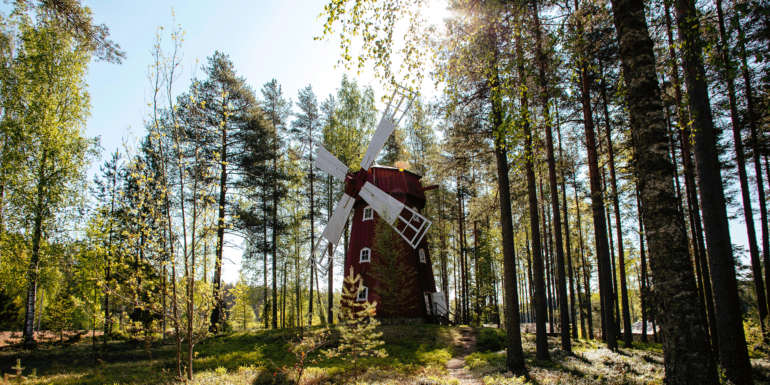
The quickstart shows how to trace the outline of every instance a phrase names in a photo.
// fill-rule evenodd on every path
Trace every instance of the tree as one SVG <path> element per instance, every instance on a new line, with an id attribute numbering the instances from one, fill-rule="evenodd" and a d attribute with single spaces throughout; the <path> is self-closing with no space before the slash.
<path id="1" fill-rule="evenodd" d="M 14 118 L 6 123 L 15 126 L 18 133 L 23 133 L 14 144 L 17 159 L 24 159 L 24 170 L 9 183 L 9 200 L 20 209 L 19 225 L 27 230 L 30 247 L 27 275 L 28 289 L 24 333 L 25 346 L 34 346 L 33 326 L 36 312 L 35 306 L 40 263 L 45 249 L 48 234 L 55 230 L 56 219 L 81 202 L 85 188 L 85 170 L 96 153 L 98 141 L 84 136 L 84 127 L 90 106 L 85 79 L 87 65 L 90 58 L 88 47 L 79 45 L 73 37 L 55 28 L 52 20 L 43 17 L 34 26 L 26 15 L 17 14 L 21 36 L 21 47 L 15 59 L 10 74 L 13 86 L 6 100 L 6 114 Z"/>
<path id="2" fill-rule="evenodd" d="M 638 0 L 613 0 L 612 5 L 615 23 L 618 33 L 623 73 L 627 89 L 627 103 L 631 120 L 635 166 L 637 170 L 643 222 L 653 276 L 655 302 L 662 321 L 662 329 L 665 336 L 663 348 L 667 381 L 679 384 L 697 383 L 702 384 L 717 384 L 717 379 L 714 364 L 711 357 L 706 329 L 699 315 L 698 299 L 684 231 L 681 225 L 682 217 L 677 208 L 672 178 L 674 172 L 669 154 L 666 128 L 662 108 L 661 94 L 656 75 L 653 46 L 645 17 L 645 4 Z"/>
<path id="3" fill-rule="evenodd" d="M 204 153 L 203 166 L 219 171 L 213 175 L 200 174 L 207 181 L 217 183 L 217 191 L 215 196 L 211 197 L 218 207 L 215 226 L 217 239 L 213 289 L 217 304 L 211 315 L 211 328 L 216 331 L 223 319 L 224 311 L 221 293 L 222 259 L 226 230 L 232 229 L 232 211 L 228 190 L 234 187 L 241 173 L 239 158 L 244 156 L 244 136 L 257 125 L 261 123 L 255 116 L 259 113 L 257 101 L 253 91 L 246 83 L 245 78 L 237 76 L 233 65 L 228 56 L 217 51 L 208 60 L 208 65 L 202 68 L 207 77 L 204 81 L 192 83 L 194 88 L 187 97 L 180 97 L 180 114 L 185 121 L 187 142 L 193 142 L 199 134 Z M 204 131 L 197 134 L 196 128 Z"/>
<path id="4" fill-rule="evenodd" d="M 284 176 L 278 165 L 278 161 L 281 156 L 281 149 L 284 139 L 284 133 L 291 108 L 291 102 L 284 99 L 280 85 L 274 79 L 264 84 L 262 90 L 263 97 L 262 108 L 270 128 L 271 148 L 272 170 L 271 168 L 272 190 L 270 195 L 272 203 L 270 225 L 272 229 L 271 233 L 272 275 L 272 327 L 277 329 L 277 297 L 278 293 L 277 286 L 277 249 L 278 235 L 282 226 L 278 217 L 278 208 L 281 198 L 285 193 L 283 183 Z"/>
<path id="5" fill-rule="evenodd" d="M 245 276 L 242 271 L 239 275 L 239 279 L 236 284 L 231 293 L 234 298 L 234 303 L 231 312 L 231 319 L 236 325 L 240 324 L 242 330 L 247 330 L 255 325 L 256 317 L 250 300 L 251 296 L 251 288 L 246 283 Z"/>
<path id="6" fill-rule="evenodd" d="M 316 238 L 315 233 L 315 220 L 317 215 L 320 214 L 316 205 L 316 199 L 315 168 L 313 164 L 313 156 L 315 145 L 320 142 L 320 137 L 323 120 L 316 96 L 313 91 L 312 86 L 308 85 L 307 87 L 299 91 L 297 106 L 300 110 L 292 124 L 292 132 L 307 150 L 308 171 L 307 176 L 308 182 L 307 191 L 309 206 L 308 219 L 310 223 L 310 246 L 314 247 Z M 311 264 L 310 275 L 309 296 L 308 325 L 312 325 L 313 309 L 313 278 L 315 275 L 315 264 Z M 331 310 L 331 302 L 329 307 Z M 331 312 L 329 316 L 331 320 Z"/>
<path id="7" fill-rule="evenodd" d="M 72 325 L 72 315 L 74 304 L 68 291 L 66 288 L 62 288 L 56 296 L 50 306 L 48 306 L 45 320 L 50 330 L 58 333 L 60 339 L 60 343 L 63 343 L 63 332 L 70 329 Z"/>
<path id="8" fill-rule="evenodd" d="M 360 357 L 387 357 L 385 350 L 378 348 L 385 343 L 378 339 L 382 336 L 382 332 L 375 332 L 375 328 L 381 323 L 375 319 L 377 303 L 363 302 L 357 300 L 358 295 L 363 289 L 363 280 L 359 274 L 353 275 L 355 270 L 351 267 L 349 275 L 344 278 L 340 309 L 340 324 L 337 328 L 341 334 L 341 341 L 338 347 L 325 352 L 329 358 L 340 356 L 354 364 L 354 379 L 357 380 L 357 365 Z"/>
<path id="9" fill-rule="evenodd" d="M 417 274 L 414 268 L 406 258 L 406 254 L 400 234 L 395 230 L 396 224 L 392 227 L 377 215 L 375 224 L 374 237 L 372 245 L 372 265 L 369 276 L 380 283 L 377 291 L 380 301 L 380 308 L 384 316 L 400 318 L 401 312 L 412 309 L 415 305 L 405 305 L 403 299 L 408 297 L 413 293 L 412 289 Z"/>
<path id="10" fill-rule="evenodd" d="M 739 296 L 727 213 L 726 202 L 718 155 L 718 134 L 715 130 L 702 55 L 703 43 L 699 27 L 700 19 L 693 0 L 676 0 L 675 7 L 679 33 L 679 41 L 684 46 L 682 64 L 692 120 L 695 161 L 706 242 L 708 246 L 708 256 L 713 288 L 719 343 L 719 352 L 720 362 L 730 380 L 737 385 L 752 383 L 751 368 L 739 305 Z M 645 225 L 648 230 L 655 228 L 655 224 L 645 220 Z M 644 190 L 642 188 L 642 204 L 645 208 Z M 755 276 L 762 273 L 755 270 Z"/>

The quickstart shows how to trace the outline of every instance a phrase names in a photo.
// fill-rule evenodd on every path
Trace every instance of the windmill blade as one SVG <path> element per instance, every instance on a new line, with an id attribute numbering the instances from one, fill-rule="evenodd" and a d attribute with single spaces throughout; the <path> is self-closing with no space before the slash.
<path id="1" fill-rule="evenodd" d="M 432 223 L 413 209 L 405 205 L 394 198 L 377 187 L 368 182 L 363 187 L 359 194 L 378 214 L 382 218 L 388 223 L 395 228 L 398 233 L 415 249 L 424 237 Z"/>
<path id="2" fill-rule="evenodd" d="M 361 168 L 368 170 L 369 168 L 374 162 L 378 156 L 385 142 L 389 137 L 395 128 L 395 124 L 383 116 L 381 119 L 369 145 L 361 163 Z"/>
<path id="3" fill-rule="evenodd" d="M 349 168 L 347 167 L 326 149 L 320 146 L 318 148 L 317 157 L 314 163 L 315 166 L 341 181 L 344 181 Z"/>
<path id="4" fill-rule="evenodd" d="M 332 255 L 340 238 L 346 222 L 356 200 L 345 193 L 342 197 L 337 205 L 324 230 L 319 240 L 314 247 L 311 257 L 312 261 L 318 265 L 320 272 L 325 275 L 332 258 L 325 264 L 326 252 L 330 250 Z M 320 248 L 321 245 L 326 247 Z"/>
<path id="5" fill-rule="evenodd" d="M 410 107 L 416 95 L 415 93 L 402 86 L 397 86 L 383 115 L 374 134 L 360 165 L 363 169 L 368 170 L 380 153 L 386 141 Z"/>
<path id="6" fill-rule="evenodd" d="M 339 203 L 338 203 L 321 236 L 325 238 L 334 245 L 337 245 L 343 230 L 346 222 L 355 202 L 355 199 L 346 194 L 343 193 L 342 197 Z"/>

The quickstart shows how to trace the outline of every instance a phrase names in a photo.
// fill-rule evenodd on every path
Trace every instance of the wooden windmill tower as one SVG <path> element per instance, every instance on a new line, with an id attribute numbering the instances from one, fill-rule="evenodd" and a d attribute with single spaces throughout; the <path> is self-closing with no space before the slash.
<path id="1" fill-rule="evenodd" d="M 408 110 L 415 95 L 399 85 L 394 93 L 381 119 L 360 165 L 362 169 L 352 174 L 346 166 L 324 148 L 319 146 L 315 166 L 345 183 L 345 190 L 318 242 L 314 246 L 311 260 L 319 266 L 319 272 L 326 272 L 351 210 L 355 208 L 348 253 L 345 259 L 345 274 L 353 268 L 355 274 L 361 274 L 364 281 L 364 290 L 359 293 L 358 301 L 374 301 L 380 299 L 377 294 L 380 283 L 367 274 L 378 257 L 371 248 L 374 237 L 374 225 L 376 217 L 382 218 L 401 235 L 406 252 L 401 262 L 414 267 L 409 270 L 415 273 L 409 297 L 404 299 L 406 311 L 400 316 L 417 320 L 448 314 L 444 293 L 436 292 L 428 246 L 424 237 L 432 223 L 420 214 L 425 205 L 425 191 L 437 186 L 422 187 L 419 175 L 396 168 L 373 165 L 385 142 Z"/>

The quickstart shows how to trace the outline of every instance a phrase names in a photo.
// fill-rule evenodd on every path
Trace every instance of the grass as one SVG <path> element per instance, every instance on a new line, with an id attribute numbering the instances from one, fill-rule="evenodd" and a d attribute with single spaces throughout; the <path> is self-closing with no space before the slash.
<path id="1" fill-rule="evenodd" d="M 661 344 L 635 342 L 633 350 L 621 348 L 617 353 L 604 349 L 601 341 L 573 340 L 573 354 L 566 354 L 559 349 L 559 338 L 549 337 L 551 362 L 535 359 L 535 335 L 522 335 L 527 372 L 514 375 L 505 369 L 505 331 L 486 328 L 474 328 L 477 338 L 477 351 L 466 357 L 466 369 L 483 384 L 659 384 L 663 383 L 663 360 Z M 17 358 L 21 358 L 25 376 L 36 370 L 38 378 L 24 382 L 31 384 L 174 384 L 175 354 L 173 345 L 156 342 L 150 346 L 118 340 L 99 345 L 99 365 L 92 366 L 90 338 L 79 343 L 62 347 L 46 343 L 34 351 L 13 350 L 7 347 L 0 351 L 0 373 L 11 373 Z M 358 379 L 358 384 L 409 384 L 460 385 L 459 381 L 451 377 L 445 366 L 455 353 L 461 337 L 461 328 L 430 325 L 380 326 L 389 357 L 364 359 L 359 365 L 365 369 Z M 287 340 L 296 339 L 300 329 L 246 332 L 213 336 L 196 345 L 194 365 L 196 384 L 273 384 L 275 370 L 272 364 L 294 366 L 294 357 L 288 350 Z M 351 363 L 337 359 L 321 360 L 308 369 L 304 378 L 306 384 L 336 384 L 353 383 Z M 770 375 L 770 360 L 752 358 L 756 383 L 766 383 Z M 338 336 L 332 333 L 330 346 L 336 345 Z"/>
<path id="2" fill-rule="evenodd" d="M 148 348 L 143 345 L 125 341 L 110 341 L 105 345 L 99 341 L 99 365 L 92 366 L 92 347 L 90 338 L 80 343 L 64 347 L 44 343 L 35 351 L 14 350 L 7 347 L 0 352 L 0 373 L 14 373 L 10 368 L 16 364 L 16 359 L 21 358 L 25 376 L 35 369 L 39 378 L 26 382 L 30 384 L 141 384 L 174 383 L 175 353 L 173 345 L 156 342 Z M 298 338 L 299 329 L 246 332 L 210 337 L 196 345 L 194 364 L 196 383 L 251 383 L 260 372 L 275 373 L 273 364 L 293 366 L 295 357 L 288 350 L 287 341 Z M 451 328 L 434 325 L 411 325 L 407 326 L 381 326 L 388 358 L 367 358 L 360 361 L 360 367 L 372 367 L 402 379 L 406 377 L 445 372 L 445 364 L 453 355 L 453 342 L 459 334 Z M 306 378 L 332 382 L 345 381 L 352 370 L 352 364 L 339 358 L 320 361 L 309 370 Z M 338 334 L 333 333 L 330 347 L 337 343 Z"/>

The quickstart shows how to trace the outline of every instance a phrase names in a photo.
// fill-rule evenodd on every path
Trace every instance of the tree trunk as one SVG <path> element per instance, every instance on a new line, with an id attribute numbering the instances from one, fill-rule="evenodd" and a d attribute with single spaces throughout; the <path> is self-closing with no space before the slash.
<path id="1" fill-rule="evenodd" d="M 219 330 L 224 318 L 224 301 L 222 297 L 221 288 L 222 260 L 223 255 L 225 224 L 225 218 L 227 171 L 228 154 L 227 151 L 227 131 L 224 124 L 222 125 L 221 136 L 221 168 L 219 186 L 218 218 L 217 221 L 217 245 L 215 267 L 213 282 L 213 294 L 215 305 L 211 315 L 210 324 L 210 328 L 213 332 Z"/>
<path id="2" fill-rule="evenodd" d="M 600 285 L 600 293 L 604 307 L 602 324 L 604 331 L 602 336 L 606 341 L 609 349 L 617 350 L 617 343 L 614 327 L 614 318 L 612 309 L 613 299 L 611 268 L 606 220 L 604 216 L 605 212 L 604 201 L 602 197 L 601 176 L 598 166 L 598 162 L 593 118 L 591 110 L 590 87 L 586 65 L 584 60 L 581 64 L 581 82 L 582 102 L 588 159 L 590 185 L 592 202 L 592 211 L 596 244 L 597 259 L 599 263 Z"/>
<path id="3" fill-rule="evenodd" d="M 507 351 L 506 367 L 513 372 L 524 370 L 525 366 L 520 330 L 519 299 L 517 288 L 517 275 L 515 249 L 513 233 L 513 224 L 511 208 L 510 188 L 507 153 L 503 132 L 497 131 L 501 133 L 496 136 L 495 153 L 497 164 L 501 222 L 502 245 L 505 282 L 505 293 L 506 297 L 505 306 L 506 311 Z M 493 99 L 493 118 L 498 131 L 503 125 L 503 116 L 502 107 L 497 99 Z M 498 86 L 494 83 L 493 89 Z"/>
<path id="4" fill-rule="evenodd" d="M 310 140 L 309 151 L 310 159 L 309 164 L 310 196 L 310 210 L 309 214 L 311 247 L 315 247 L 315 209 L 314 202 L 315 204 L 314 191 L 314 168 L 312 156 L 313 156 L 313 142 Z M 313 279 L 315 268 L 315 263 L 310 263 L 310 270 L 309 300 L 308 321 L 308 326 L 312 326 L 313 316 Z M 312 134 L 308 136 L 312 136 Z"/>
<path id="5" fill-rule="evenodd" d="M 42 226 L 44 211 L 44 193 L 46 185 L 47 150 L 42 150 L 41 162 L 39 168 L 37 184 L 37 195 L 35 205 L 35 211 L 34 226 L 32 244 L 32 251 L 27 273 L 28 289 L 27 295 L 25 319 L 23 336 L 24 346 L 27 348 L 33 348 L 37 345 L 34 336 L 34 329 L 36 298 L 39 273 L 39 266 L 40 250 L 42 239 Z"/>
<path id="6" fill-rule="evenodd" d="M 578 335 L 577 320 L 575 306 L 575 291 L 574 286 L 573 263 L 571 253 L 570 233 L 569 224 L 569 217 L 568 212 L 569 208 L 566 196 L 566 187 L 565 168 L 563 162 L 562 140 L 560 131 L 560 127 L 557 123 L 557 134 L 559 142 L 560 163 L 562 184 L 561 185 L 563 209 L 564 211 L 564 224 L 566 251 L 568 271 L 570 299 L 570 309 L 572 324 L 572 328 L 573 338 L 577 339 Z"/>
<path id="7" fill-rule="evenodd" d="M 735 151 L 739 174 L 744 217 L 749 245 L 750 257 L 759 316 L 759 322 L 765 339 L 768 339 L 768 332 L 765 327 L 768 311 L 765 289 L 756 235 L 751 198 L 745 164 L 745 158 L 735 92 L 734 81 L 734 73 L 731 63 L 731 59 L 727 48 L 728 42 L 726 36 L 724 17 L 722 9 L 722 0 L 716 0 L 720 38 L 720 49 L 722 58 L 723 74 L 726 82 L 727 88 Z"/>
<path id="8" fill-rule="evenodd" d="M 605 118 L 607 141 L 607 148 L 609 159 L 609 164 L 611 184 L 611 192 L 614 209 L 618 249 L 618 262 L 619 266 L 623 325 L 624 346 L 627 348 L 632 348 L 632 342 L 631 319 L 629 311 L 629 304 L 626 279 L 625 261 L 621 220 L 616 176 L 611 131 L 605 83 L 603 75 L 601 81 L 602 82 L 601 89 Z"/>
<path id="9" fill-rule="evenodd" d="M 593 320 L 593 310 L 591 302 L 590 273 L 585 255 L 585 247 L 582 232 L 582 224 L 580 212 L 580 204 L 578 198 L 578 192 L 575 173 L 573 171 L 573 179 L 575 194 L 577 221 L 583 270 L 583 277 L 586 293 L 588 332 L 588 339 L 594 339 Z"/>
<path id="10" fill-rule="evenodd" d="M 527 119 L 524 119 L 524 131 L 526 135 L 525 152 L 525 166 L 527 178 L 527 185 L 529 204 L 529 210 L 533 260 L 533 270 L 536 334 L 536 357 L 541 360 L 550 360 L 546 330 L 547 311 L 543 258 L 540 245 L 541 239 L 535 177 L 533 166 L 532 134 Z M 522 91 L 521 100 L 522 115 L 528 116 L 528 103 L 526 91 Z M 523 80 L 523 67 L 520 43 L 518 37 L 516 42 L 519 55 L 519 75 Z"/>
<path id="11" fill-rule="evenodd" d="M 767 293 L 766 297 L 768 304 L 768 309 L 770 312 L 770 267 L 770 236 L 768 226 L 767 209 L 760 157 L 759 141 L 757 135 L 757 120 L 753 97 L 753 87 L 747 61 L 747 57 L 742 27 L 739 20 L 735 25 L 739 36 L 738 43 L 740 49 L 741 61 L 741 71 L 745 89 L 744 92 L 747 105 L 748 125 L 750 129 L 750 136 L 754 154 L 754 164 L 757 188 L 757 193 L 760 206 L 760 212 L 763 243 L 763 258 L 765 269 L 765 285 L 767 285 Z"/>
<path id="12" fill-rule="evenodd" d="M 635 184 L 636 189 L 637 213 L 639 228 L 639 239 L 641 267 L 640 288 L 640 293 L 641 315 L 643 326 L 641 340 L 642 343 L 648 343 L 646 303 L 648 289 L 646 284 L 647 276 L 647 266 L 645 249 L 644 244 L 644 231 L 642 217 L 641 200 L 640 202 L 638 184 Z"/>
<path id="13" fill-rule="evenodd" d="M 696 14 L 695 4 L 689 0 L 676 0 L 676 17 L 679 27 L 679 40 L 686 48 L 683 53 L 682 62 L 693 124 L 695 164 L 698 176 L 701 208 L 708 247 L 708 253 L 715 303 L 717 327 L 719 331 L 719 344 L 720 362 L 730 380 L 737 385 L 752 383 L 751 370 L 743 327 L 731 241 L 717 147 L 718 138 L 713 123 L 705 70 L 702 60 L 702 44 L 699 28 L 699 18 Z M 652 227 L 648 220 L 648 228 Z M 668 333 L 664 333 L 668 341 Z"/>
<path id="14" fill-rule="evenodd" d="M 718 357 L 718 333 L 716 325 L 716 319 L 711 282 L 709 271 L 706 246 L 703 233 L 699 201 L 695 181 L 695 168 L 692 161 L 690 146 L 692 142 L 691 132 L 684 106 L 678 69 L 676 64 L 677 58 L 674 48 L 673 31 L 668 3 L 665 3 L 665 17 L 667 28 L 667 35 L 669 43 L 669 56 L 671 63 L 672 78 L 675 84 L 675 99 L 677 104 L 679 125 L 681 130 L 680 141 L 685 172 L 685 185 L 688 192 L 688 198 L 692 204 L 691 211 L 695 228 L 693 236 L 698 245 L 698 252 L 696 256 L 701 272 L 701 280 L 703 284 L 703 291 L 708 318 L 712 352 Z M 654 340 L 657 341 L 657 333 Z"/>
<path id="15" fill-rule="evenodd" d="M 639 185 L 642 213 L 655 287 L 656 302 L 665 337 L 663 346 L 666 377 L 668 382 L 674 384 L 718 384 L 716 368 L 711 358 L 705 326 L 700 322 L 697 291 L 689 259 L 689 255 L 674 192 L 672 164 L 668 154 L 666 133 L 659 88 L 656 75 L 652 40 L 646 23 L 644 4 L 642 0 L 613 0 L 612 4 L 615 24 L 618 32 L 623 74 L 627 88 L 627 99 L 634 146 L 634 157 L 639 178 Z"/>
<path id="16" fill-rule="evenodd" d="M 553 136 L 549 109 L 550 99 L 546 74 L 546 56 L 542 49 L 542 35 L 537 0 L 533 0 L 533 17 L 535 24 L 534 30 L 536 43 L 536 58 L 541 90 L 540 95 L 545 121 L 546 147 L 547 152 L 546 157 L 548 168 L 549 182 L 552 213 L 554 240 L 553 248 L 555 249 L 556 261 L 557 288 L 559 304 L 562 351 L 571 352 L 569 317 L 569 307 L 567 294 L 562 235 L 561 217 L 556 176 L 556 165 L 554 153 Z"/>

